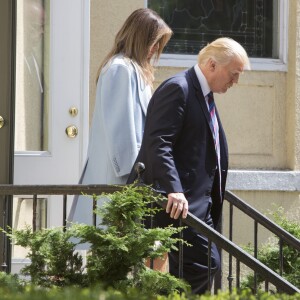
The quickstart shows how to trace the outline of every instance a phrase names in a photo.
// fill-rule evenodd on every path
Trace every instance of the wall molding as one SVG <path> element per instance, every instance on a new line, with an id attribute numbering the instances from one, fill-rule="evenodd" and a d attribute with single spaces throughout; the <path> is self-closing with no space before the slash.
<path id="1" fill-rule="evenodd" d="M 300 191 L 300 171 L 281 171 L 245 170 L 229 170 L 227 182 L 226 189 L 231 190 L 237 190 L 260 191 L 280 191 L 295 192 Z"/>

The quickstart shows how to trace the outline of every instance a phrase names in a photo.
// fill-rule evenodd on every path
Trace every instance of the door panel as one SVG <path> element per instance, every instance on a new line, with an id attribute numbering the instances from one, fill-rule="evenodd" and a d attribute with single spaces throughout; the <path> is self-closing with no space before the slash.
<path id="1" fill-rule="evenodd" d="M 46 0 L 35 2 L 44 4 L 45 13 L 44 36 L 43 46 L 38 45 L 40 49 L 44 49 L 42 62 L 43 68 L 40 75 L 34 74 L 36 78 L 43 77 L 41 89 L 38 82 L 34 83 L 37 91 L 33 91 L 33 86 L 28 83 L 32 78 L 25 76 L 27 71 L 22 52 L 26 47 L 17 48 L 17 52 L 20 57 L 17 61 L 22 62 L 18 64 L 21 75 L 17 72 L 17 86 L 24 93 L 16 99 L 16 107 L 20 108 L 17 113 L 20 117 L 16 122 L 16 150 L 14 183 L 19 184 L 65 184 L 77 182 L 82 165 L 84 149 L 87 141 L 88 85 L 88 50 L 89 46 L 86 42 L 89 29 L 88 27 L 89 9 L 88 1 L 80 0 Z M 78 130 L 78 135 L 73 138 L 67 137 L 66 128 L 73 124 Z M 71 115 L 69 111 L 71 107 L 77 108 L 79 113 L 75 116 Z M 27 7 L 23 7 L 23 11 L 18 9 L 18 19 L 23 15 Z M 42 60 L 37 60 L 31 69 L 35 72 L 35 66 Z M 39 95 L 39 89 L 43 90 L 43 97 Z M 18 29 L 23 26 L 24 22 L 17 25 Z M 20 123 L 20 119 L 26 120 Z"/>
<path id="2" fill-rule="evenodd" d="M 89 0 L 33 0 L 31 1 L 17 1 L 17 52 L 16 81 L 16 105 L 14 183 L 35 185 L 46 184 L 77 184 L 85 158 L 88 137 L 89 49 Z M 42 227 L 62 226 L 62 197 L 42 195 L 39 200 L 39 221 Z M 21 195 L 14 199 L 13 223 L 19 228 L 30 222 L 32 213 L 32 201 Z M 15 247 L 12 255 L 16 259 L 25 254 Z M 75 128 L 78 132 L 72 137 Z M 66 131 L 68 127 L 70 130 L 68 135 Z"/>

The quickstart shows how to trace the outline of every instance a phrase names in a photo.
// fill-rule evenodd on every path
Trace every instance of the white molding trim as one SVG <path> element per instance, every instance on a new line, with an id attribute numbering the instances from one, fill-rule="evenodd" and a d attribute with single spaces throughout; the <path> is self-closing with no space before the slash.
<path id="1" fill-rule="evenodd" d="M 82 78 L 81 99 L 82 97 L 81 103 L 80 124 L 81 132 L 80 139 L 82 147 L 81 146 L 80 160 L 79 158 L 80 169 L 82 169 L 85 163 L 88 145 L 89 135 L 89 101 L 90 65 L 90 1 L 82 0 L 82 24 L 83 22 L 82 31 L 82 56 L 81 60 Z"/>
<path id="2" fill-rule="evenodd" d="M 280 171 L 246 170 L 229 170 L 227 182 L 226 189 L 231 190 L 263 191 L 277 191 L 296 192 L 300 191 L 300 171 Z"/>
<path id="3" fill-rule="evenodd" d="M 272 71 L 287 72 L 288 41 L 288 38 L 289 0 L 278 0 L 278 10 L 279 32 L 278 42 L 279 52 L 279 59 L 255 58 L 250 58 L 251 70 L 256 71 Z M 197 55 L 190 55 L 168 54 L 162 54 L 158 63 L 158 66 L 171 67 L 176 67 L 189 68 L 195 65 L 197 61 Z M 146 8 L 148 5 L 148 1 L 144 0 L 145 6 Z"/>
<path id="4" fill-rule="evenodd" d="M 288 50 L 288 34 L 289 14 L 289 0 L 279 0 L 278 18 L 280 23 L 279 24 L 279 57 L 281 61 L 285 64 L 287 64 Z"/>
<path id="5" fill-rule="evenodd" d="M 171 67 L 176 67 L 189 68 L 193 66 L 197 63 L 197 55 L 188 55 L 168 54 L 162 54 L 158 63 L 158 66 Z M 279 59 L 256 58 L 250 58 L 251 70 L 258 71 L 274 71 L 287 72 L 287 64 L 283 60 Z"/>

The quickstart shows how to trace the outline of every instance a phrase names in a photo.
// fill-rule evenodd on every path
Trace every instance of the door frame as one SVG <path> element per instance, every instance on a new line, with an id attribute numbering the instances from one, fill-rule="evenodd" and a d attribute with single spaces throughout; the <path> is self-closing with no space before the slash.
<path id="1" fill-rule="evenodd" d="M 0 155 L 0 184 L 12 184 L 13 182 L 14 145 L 14 119 L 15 79 L 16 25 L 15 15 L 16 9 L 16 0 L 2 0 L 0 3 L 0 39 L 1 43 L 0 54 L 0 64 L 1 68 L 0 77 L 0 116 L 3 117 L 5 124 L 0 130 L 0 144 L 2 145 Z M 12 196 L 0 197 L 0 227 L 6 229 L 7 227 L 12 225 Z M 0 239 L 0 265 L 3 271 L 10 272 L 11 248 L 9 239 L 1 232 Z"/>

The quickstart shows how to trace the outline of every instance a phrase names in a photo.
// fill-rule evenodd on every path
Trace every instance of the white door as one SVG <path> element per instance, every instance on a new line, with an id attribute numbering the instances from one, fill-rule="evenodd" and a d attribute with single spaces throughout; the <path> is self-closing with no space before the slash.
<path id="1" fill-rule="evenodd" d="M 16 99 L 14 184 L 28 184 L 32 185 L 55 184 L 74 184 L 78 181 L 85 157 L 88 135 L 88 105 L 89 63 L 89 0 L 40 0 L 26 1 L 17 1 L 17 52 L 16 75 Z M 57 197 L 46 197 L 39 200 L 40 223 L 48 227 L 62 225 L 62 199 Z M 31 222 L 32 217 L 30 209 L 30 201 L 24 201 L 24 197 L 19 197 L 14 200 L 14 211 L 13 226 L 19 227 L 23 224 Z M 65 132 L 69 127 L 69 135 Z M 15 258 L 19 254 L 15 251 Z"/>

